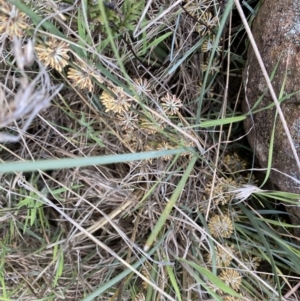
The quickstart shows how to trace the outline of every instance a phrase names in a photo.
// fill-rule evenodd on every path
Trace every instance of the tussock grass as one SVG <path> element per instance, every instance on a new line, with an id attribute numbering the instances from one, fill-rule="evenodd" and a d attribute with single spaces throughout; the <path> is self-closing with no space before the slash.
<path id="1" fill-rule="evenodd" d="M 247 117 L 239 112 L 243 93 L 242 75 L 246 50 L 236 52 L 245 41 L 242 21 L 232 23 L 236 9 L 232 0 L 225 1 L 135 1 L 127 0 L 114 2 L 96 1 L 0 1 L 1 79 L 0 145 L 1 149 L 0 241 L 0 300 L 136 300 L 298 300 L 297 286 L 300 272 L 298 238 L 293 236 L 293 226 L 280 204 L 297 204 L 299 196 L 287 192 L 267 191 L 255 180 L 251 152 L 246 145 L 241 123 Z M 244 3 L 251 24 L 257 5 L 250 0 Z"/>

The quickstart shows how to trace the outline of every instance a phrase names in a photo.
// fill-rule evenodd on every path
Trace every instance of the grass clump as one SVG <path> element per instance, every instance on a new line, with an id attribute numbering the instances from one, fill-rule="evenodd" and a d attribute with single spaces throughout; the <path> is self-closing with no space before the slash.
<path id="1" fill-rule="evenodd" d="M 240 91 L 244 53 L 235 53 L 244 26 L 232 27 L 233 1 L 187 1 L 181 4 L 162 1 L 37 1 L 0 1 L 1 76 L 0 85 L 2 111 L 0 117 L 1 177 L 0 212 L 1 224 L 0 267 L 1 299 L 6 300 L 200 300 L 297 300 L 297 292 L 293 291 L 299 276 L 299 249 L 287 214 L 277 208 L 279 202 L 296 203 L 299 196 L 260 189 L 253 175 L 253 166 L 241 154 L 246 147 L 240 142 L 241 126 L 237 121 L 247 118 L 239 113 L 241 96 Z M 238 86 L 228 94 L 228 85 Z M 31 161 L 30 165 L 22 165 L 23 161 Z M 249 0 L 247 6 L 255 5 Z"/>

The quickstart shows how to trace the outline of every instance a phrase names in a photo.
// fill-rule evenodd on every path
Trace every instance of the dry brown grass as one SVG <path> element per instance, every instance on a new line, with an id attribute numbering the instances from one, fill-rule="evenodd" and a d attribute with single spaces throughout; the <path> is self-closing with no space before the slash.
<path id="1" fill-rule="evenodd" d="M 1 57 L 0 94 L 1 162 L 30 160 L 37 161 L 35 172 L 28 173 L 16 172 L 1 176 L 0 277 L 1 285 L 0 300 L 86 300 L 95 292 L 94 300 L 180 300 L 209 300 L 215 293 L 226 300 L 263 300 L 278 295 L 274 278 L 268 279 L 256 270 L 259 266 L 246 267 L 248 261 L 260 262 L 263 258 L 268 273 L 272 274 L 265 256 L 266 248 L 259 240 L 247 227 L 251 227 L 242 208 L 233 205 L 235 196 L 231 191 L 251 181 L 250 174 L 242 170 L 251 167 L 232 151 L 224 148 L 237 140 L 233 149 L 238 149 L 239 129 L 214 127 L 207 129 L 199 129 L 199 121 L 234 115 L 231 109 L 239 106 L 240 98 L 239 89 L 231 90 L 228 106 L 222 107 L 222 101 L 226 94 L 226 78 L 234 78 L 237 86 L 241 84 L 242 65 L 226 73 L 226 41 L 219 41 L 216 57 L 219 63 L 215 69 L 207 65 L 212 53 L 208 48 L 219 28 L 222 9 L 215 1 L 188 1 L 183 9 L 165 1 L 152 1 L 145 13 L 150 25 L 143 36 L 133 37 L 142 27 L 139 19 L 134 20 L 135 33 L 112 25 L 114 46 L 110 46 L 107 31 L 94 20 L 92 13 L 83 14 L 81 2 L 55 1 L 28 1 L 25 5 L 64 34 L 63 38 L 50 26 L 46 32 L 43 26 L 34 24 L 33 15 L 24 19 L 18 39 L 1 25 Z M 187 179 L 173 209 L 157 238 L 149 254 L 143 252 L 143 247 L 188 167 L 193 154 L 188 151 L 179 156 L 164 156 L 160 158 L 103 165 L 43 171 L 39 169 L 38 160 L 87 157 L 179 148 L 195 147 L 202 152 Z M 106 16 L 112 15 L 111 22 L 124 21 L 123 1 L 118 1 L 113 8 L 106 4 Z M 214 249 L 221 253 L 229 250 L 231 268 L 216 266 Z M 217 274 L 233 290 L 239 294 L 239 298 L 229 297 L 216 284 Z M 227 235 L 214 232 L 213 222 L 221 219 L 228 223 Z M 214 274 L 214 278 L 198 273 L 196 268 L 183 260 L 188 260 Z M 32 37 L 36 50 L 19 51 Z M 209 73 L 205 93 L 202 89 L 205 72 Z M 294 273 L 286 282 L 285 291 L 294 280 Z M 160 43 L 156 40 L 168 32 L 172 33 Z M 17 8 L 0 0 L 0 4 L 9 9 Z M 154 44 L 143 53 L 144 42 Z M 227 277 L 238 278 L 234 285 Z M 6 15 L 2 8 L 1 22 Z M 58 52 L 50 58 L 53 48 Z M 168 107 L 173 100 L 176 107 Z M 233 33 L 231 39 L 238 38 Z"/>

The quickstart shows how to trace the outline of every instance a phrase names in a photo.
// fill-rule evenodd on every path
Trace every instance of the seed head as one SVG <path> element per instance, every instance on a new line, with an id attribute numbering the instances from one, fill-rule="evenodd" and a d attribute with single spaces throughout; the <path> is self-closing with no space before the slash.
<path id="1" fill-rule="evenodd" d="M 212 236 L 217 237 L 229 238 L 233 232 L 233 225 L 229 217 L 225 215 L 215 215 L 210 219 L 208 227 Z"/>
<path id="2" fill-rule="evenodd" d="M 174 95 L 168 93 L 163 97 L 161 99 L 162 103 L 162 107 L 165 113 L 170 115 L 174 115 L 178 113 L 180 107 L 182 107 L 182 103 L 181 100 Z"/>
<path id="3" fill-rule="evenodd" d="M 232 269 L 225 269 L 227 270 L 223 270 L 220 275 L 220 279 L 224 281 L 227 285 L 232 287 L 235 291 L 238 291 L 240 287 L 242 281 L 242 277 L 236 270 Z"/>
<path id="4" fill-rule="evenodd" d="M 79 63 L 79 61 L 76 65 L 68 70 L 67 76 L 72 82 L 74 86 L 78 86 L 81 89 L 87 89 L 90 93 L 93 89 L 93 84 L 92 79 L 93 77 L 101 83 L 103 83 L 103 79 L 99 72 L 92 67 L 85 63 Z"/>
<path id="5" fill-rule="evenodd" d="M 41 62 L 46 66 L 49 66 L 61 72 L 64 67 L 68 64 L 69 57 L 67 53 L 69 50 L 69 46 L 67 42 L 57 40 L 56 38 L 52 37 L 44 44 L 40 44 L 36 45 L 35 49 L 38 57 Z"/>
<path id="6" fill-rule="evenodd" d="M 100 98 L 101 101 L 106 108 L 105 112 L 107 112 L 111 111 L 115 113 L 120 113 L 128 111 L 132 101 L 123 90 L 123 88 L 121 87 L 114 87 L 116 88 L 112 88 L 112 93 L 115 95 L 113 96 L 109 93 L 105 91 L 102 94 Z"/>
<path id="7" fill-rule="evenodd" d="M 17 37 L 23 37 L 24 35 L 24 31 L 29 28 L 29 24 L 27 22 L 28 17 L 27 17 L 25 13 L 19 11 L 15 6 L 8 3 L 6 1 L 0 0 L 0 35 L 4 34 L 12 38 L 12 37 L 16 36 Z"/>

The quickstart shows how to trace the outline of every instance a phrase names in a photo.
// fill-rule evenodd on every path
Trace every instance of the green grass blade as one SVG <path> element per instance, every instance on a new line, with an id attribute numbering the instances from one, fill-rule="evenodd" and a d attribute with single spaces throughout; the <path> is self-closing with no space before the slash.
<path id="1" fill-rule="evenodd" d="M 158 265 L 155 261 L 152 265 L 151 274 L 150 272 L 151 280 L 155 283 L 157 283 L 158 279 L 159 276 L 157 271 L 158 269 Z M 154 286 L 148 285 L 147 291 L 145 295 L 146 295 L 146 297 L 145 301 L 151 301 L 154 299 L 155 291 L 153 287 Z M 159 261 L 158 251 L 154 255 L 154 260 Z"/>
<path id="2" fill-rule="evenodd" d="M 167 272 L 172 285 L 176 294 L 177 298 L 177 300 L 182 301 L 180 290 L 176 280 L 175 273 L 174 275 L 173 268 L 170 266 L 166 266 Z M 166 257 L 165 260 L 167 259 Z"/>
<path id="3" fill-rule="evenodd" d="M 275 133 L 277 122 L 278 112 L 277 109 L 274 118 L 273 126 L 271 136 L 269 147 L 269 154 L 268 159 L 267 170 L 265 178 L 262 184 L 261 183 L 261 187 L 263 187 L 269 178 L 271 172 L 273 153 L 274 149 Z M 281 87 L 280 93 L 278 98 L 280 99 L 282 98 L 284 94 L 284 90 L 287 78 L 287 70 L 286 70 L 282 86 Z"/>
<path id="4" fill-rule="evenodd" d="M 123 74 L 123 75 L 127 81 L 128 84 L 130 85 L 131 80 L 125 68 L 114 40 L 114 37 L 110 28 L 109 22 L 106 16 L 104 5 L 103 1 L 98 0 L 98 6 L 103 19 L 104 25 L 106 29 L 108 34 L 108 38 L 110 42 L 111 47 L 115 56 L 119 66 Z"/>
<path id="5" fill-rule="evenodd" d="M 295 205 L 298 205 L 300 197 L 300 195 L 298 194 L 280 191 L 260 191 L 262 192 L 255 193 L 258 197 L 261 196 L 272 199 L 275 199 L 279 201 Z"/>
<path id="6" fill-rule="evenodd" d="M 169 69 L 167 74 L 169 75 L 173 74 L 176 70 L 176 69 L 180 67 L 185 60 L 202 45 L 205 40 L 205 38 L 202 38 L 192 47 L 184 54 L 182 58 L 177 61 L 176 64 L 172 65 L 170 69 Z"/>
<path id="7" fill-rule="evenodd" d="M 172 195 L 160 217 L 155 226 L 151 234 L 147 240 L 143 250 L 147 251 L 151 246 L 156 238 L 163 227 L 167 219 L 183 188 L 189 176 L 192 171 L 195 164 L 198 158 L 197 156 L 193 156 L 186 170 L 177 186 Z"/>
<path id="8" fill-rule="evenodd" d="M 232 117 L 224 118 L 216 120 L 212 120 L 201 122 L 198 126 L 201 128 L 205 128 L 217 126 L 222 125 L 230 124 L 240 122 L 246 119 L 248 117 L 244 116 L 234 116 L 236 117 Z"/>
<path id="9" fill-rule="evenodd" d="M 180 257 L 178 260 L 185 263 L 189 265 L 195 269 L 202 275 L 205 277 L 210 281 L 217 287 L 221 289 L 223 291 L 231 295 L 236 297 L 240 297 L 240 295 L 235 291 L 224 283 L 220 278 L 212 273 L 212 272 L 205 268 L 196 264 L 196 263 L 184 259 L 180 259 Z"/>
<path id="10" fill-rule="evenodd" d="M 221 20 L 219 29 L 216 36 L 208 63 L 208 69 L 209 69 L 212 63 L 215 56 L 216 50 L 219 44 L 220 39 L 226 24 L 228 18 L 231 12 L 234 1 L 235 0 L 229 0 L 227 3 Z M 198 98 L 199 105 L 198 106 L 196 116 L 196 124 L 199 124 L 200 118 L 200 114 L 202 110 L 202 101 L 204 97 L 205 89 L 206 89 L 209 76 L 209 72 L 205 72 L 205 75 L 203 80 L 201 92 Z"/>
<path id="11" fill-rule="evenodd" d="M 80 158 L 69 158 L 53 160 L 27 161 L 29 162 L 12 162 L 4 163 L 0 164 L 0 174 L 11 173 L 18 171 L 24 171 L 49 170 L 53 170 L 65 168 L 82 167 L 87 166 L 98 165 L 102 165 L 115 163 L 135 161 L 161 157 L 168 155 L 173 155 L 182 153 L 187 151 L 187 149 L 181 149 L 164 150 L 160 151 L 154 151 L 138 153 L 128 154 L 114 155 L 100 156 Z"/>
<path id="12" fill-rule="evenodd" d="M 148 45 L 147 46 L 145 49 L 146 50 L 156 46 L 167 38 L 172 34 L 172 32 L 168 32 L 163 35 L 159 37 L 153 41 Z"/>
<path id="13" fill-rule="evenodd" d="M 258 235 L 260 240 L 263 244 L 267 253 L 267 256 L 270 263 L 272 267 L 272 269 L 277 286 L 278 287 L 280 287 L 280 282 L 278 276 L 276 265 L 271 251 L 270 246 L 263 233 L 261 227 L 258 222 L 255 218 L 253 213 L 246 208 L 242 203 L 238 204 L 238 205 L 247 216 L 248 217 L 251 224 L 255 229 Z M 281 291 L 279 289 L 278 293 L 281 301 Z"/>

